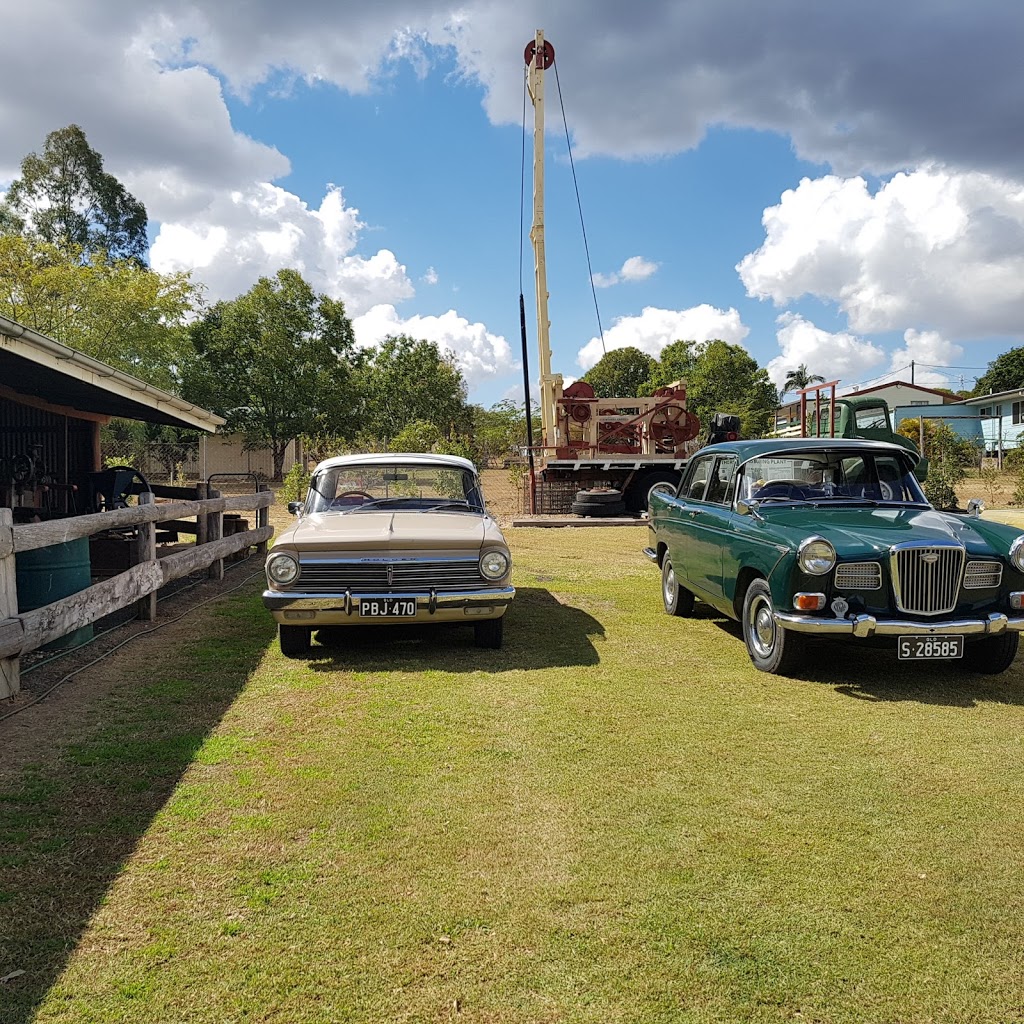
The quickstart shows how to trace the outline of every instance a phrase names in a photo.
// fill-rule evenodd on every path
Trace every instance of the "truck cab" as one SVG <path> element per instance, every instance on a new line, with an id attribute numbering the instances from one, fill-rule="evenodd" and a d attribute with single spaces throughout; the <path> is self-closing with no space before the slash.
<path id="1" fill-rule="evenodd" d="M 827 400 L 820 402 L 817 408 L 809 411 L 804 426 L 804 436 L 811 437 L 835 436 L 847 439 L 858 438 L 894 443 L 918 455 L 918 447 L 913 441 L 894 430 L 887 404 L 879 398 L 836 398 L 834 405 Z M 927 475 L 928 461 L 921 458 L 914 472 L 918 479 L 923 482 Z"/>

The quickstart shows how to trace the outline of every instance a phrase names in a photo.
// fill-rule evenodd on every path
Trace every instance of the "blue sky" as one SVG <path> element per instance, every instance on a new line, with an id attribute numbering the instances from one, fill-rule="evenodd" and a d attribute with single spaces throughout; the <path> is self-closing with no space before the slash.
<path id="1" fill-rule="evenodd" d="M 779 383 L 797 364 L 849 384 L 891 376 L 913 358 L 919 383 L 969 386 L 988 361 L 1020 341 L 1024 315 L 1024 160 L 1017 58 L 1024 35 L 1024 8 L 993 0 L 967 5 L 867 0 L 855 8 L 793 0 L 763 6 L 725 0 L 713 6 L 654 0 L 627 12 L 612 0 L 567 0 L 555 9 L 527 0 L 509 11 L 480 0 L 454 7 L 431 0 L 382 0 L 370 8 L 347 3 L 249 1 L 245 9 L 214 3 L 42 0 L 31 7 L 0 0 L 11 62 L 7 83 L 32 80 L 45 60 L 47 88 L 0 90 L 0 191 L 49 131 L 75 121 L 150 212 L 154 268 L 191 271 L 212 299 L 233 297 L 281 266 L 297 266 L 318 289 L 345 300 L 362 345 L 401 330 L 453 350 L 469 381 L 471 399 L 488 405 L 521 390 L 518 317 L 523 49 L 539 26 L 554 43 L 607 348 L 633 343 L 654 355 L 675 338 L 722 338 L 745 346 Z M 579 376 L 601 353 L 554 73 L 548 72 L 547 238 L 553 368 L 567 377 Z M 523 238 L 530 363 L 537 367 L 531 250 Z"/>

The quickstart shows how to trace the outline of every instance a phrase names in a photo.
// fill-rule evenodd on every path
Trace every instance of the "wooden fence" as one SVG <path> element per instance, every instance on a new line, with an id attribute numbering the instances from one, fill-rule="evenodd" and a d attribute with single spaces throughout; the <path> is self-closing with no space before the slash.
<path id="1" fill-rule="evenodd" d="M 140 494 L 138 506 L 44 522 L 13 525 L 11 509 L 0 508 L 0 698 L 10 697 L 20 690 L 20 660 L 21 656 L 117 610 L 137 603 L 139 618 L 151 620 L 156 617 L 156 593 L 164 584 L 205 568 L 215 580 L 223 577 L 225 558 L 254 545 L 263 553 L 274 530 L 269 525 L 269 508 L 275 497 L 268 488 L 232 497 L 213 496 L 195 500 L 179 500 L 156 503 L 152 493 Z M 19 613 L 15 555 L 127 527 L 135 527 L 130 568 L 74 594 L 39 608 Z M 196 544 L 158 558 L 156 550 L 156 524 L 195 517 Z M 257 511 L 256 528 L 226 536 L 223 532 L 224 512 Z"/>

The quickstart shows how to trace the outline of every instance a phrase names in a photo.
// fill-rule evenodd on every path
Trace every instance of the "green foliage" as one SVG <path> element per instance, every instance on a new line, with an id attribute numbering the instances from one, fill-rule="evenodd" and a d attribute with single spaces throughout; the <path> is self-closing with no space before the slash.
<path id="1" fill-rule="evenodd" d="M 304 499 L 310 480 L 310 475 L 305 469 L 301 462 L 295 461 L 285 476 L 280 489 L 279 495 L 283 501 L 295 501 Z"/>
<path id="2" fill-rule="evenodd" d="M 973 446 L 963 440 L 946 423 L 935 423 L 930 437 L 926 437 L 926 452 L 930 462 L 928 476 L 923 486 L 929 501 L 938 508 L 953 507 L 957 505 L 956 486 L 964 479 L 965 458 L 973 457 Z"/>
<path id="3" fill-rule="evenodd" d="M 597 397 L 602 398 L 627 397 L 640 395 L 643 387 L 647 384 L 656 365 L 656 361 L 635 347 L 626 347 L 607 352 L 597 364 L 581 378 L 592 386 Z"/>
<path id="4" fill-rule="evenodd" d="M 986 394 L 1024 388 L 1024 347 L 1017 347 L 1003 353 L 989 363 L 986 373 L 979 378 L 973 392 L 974 396 L 981 396 Z"/>
<path id="5" fill-rule="evenodd" d="M 444 434 L 469 432 L 470 418 L 466 397 L 466 384 L 452 354 L 441 352 L 435 343 L 400 335 L 386 338 L 379 348 L 368 353 L 364 363 L 357 369 L 355 381 L 363 402 L 359 425 L 363 434 L 381 439 L 386 447 L 392 447 L 391 440 L 408 425 L 420 421 L 432 423 Z"/>
<path id="6" fill-rule="evenodd" d="M 0 211 L 0 218 L 5 230 L 14 230 L 42 239 L 70 252 L 79 252 L 111 262 L 127 260 L 142 264 L 148 251 L 147 216 L 144 205 L 133 197 L 114 176 L 104 171 L 102 156 L 90 146 L 82 129 L 73 124 L 47 134 L 43 154 L 29 153 L 21 163 L 21 177 L 12 182 Z"/>
<path id="7" fill-rule="evenodd" d="M 656 389 L 668 386 L 682 380 L 688 379 L 699 354 L 699 349 L 696 342 L 688 340 L 678 340 L 669 344 L 662 350 L 659 360 L 654 364 L 649 377 L 638 393 L 645 395 L 652 394 Z"/>
<path id="8" fill-rule="evenodd" d="M 796 391 L 810 386 L 816 383 L 824 382 L 825 378 L 820 375 L 809 373 L 806 364 L 802 363 L 797 368 L 787 372 L 782 391 L 783 395 L 791 391 Z"/>
<path id="9" fill-rule="evenodd" d="M 352 328 L 341 302 L 316 294 L 296 270 L 283 269 L 273 278 L 261 278 L 250 291 L 232 301 L 215 304 L 192 328 L 191 336 L 198 357 L 187 369 L 184 390 L 186 397 L 225 416 L 228 430 L 241 432 L 247 448 L 270 448 L 273 458 L 275 480 L 280 480 L 286 446 L 301 434 L 332 433 L 347 436 L 356 424 L 353 378 L 349 362 L 355 349 Z"/>
<path id="10" fill-rule="evenodd" d="M 740 416 L 743 437 L 759 437 L 772 427 L 777 403 L 776 391 L 765 369 L 761 368 L 743 347 L 718 340 L 712 340 L 697 348 L 692 366 L 687 377 L 688 397 L 688 408 L 698 416 L 705 428 L 716 411 Z"/>
<path id="11" fill-rule="evenodd" d="M 1019 447 L 1008 450 L 1003 456 L 1003 467 L 1006 469 L 1016 471 L 1024 470 L 1024 447 Z"/>
<path id="12" fill-rule="evenodd" d="M 520 449 L 526 446 L 528 442 L 524 404 L 518 404 L 510 399 L 505 399 L 486 410 L 481 406 L 471 406 L 472 428 L 474 443 L 482 465 L 491 460 L 502 460 L 518 456 Z M 540 438 L 541 429 L 539 418 L 534 416 L 534 438 Z"/>
<path id="13" fill-rule="evenodd" d="M 978 472 L 977 477 L 979 484 L 985 487 L 990 504 L 995 504 L 1002 475 L 998 469 L 991 466 L 981 468 Z"/>
<path id="14" fill-rule="evenodd" d="M 102 253 L 90 253 L 73 246 L 60 247 L 48 242 L 17 235 L 0 235 L 0 313 L 165 390 L 178 391 L 183 367 L 192 352 L 186 322 L 199 300 L 199 289 L 186 274 L 158 274 L 130 260 L 108 262 Z"/>

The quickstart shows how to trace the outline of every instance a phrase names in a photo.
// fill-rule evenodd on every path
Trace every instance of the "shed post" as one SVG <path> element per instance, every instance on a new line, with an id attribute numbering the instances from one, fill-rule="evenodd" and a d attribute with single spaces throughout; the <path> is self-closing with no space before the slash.
<path id="1" fill-rule="evenodd" d="M 256 510 L 256 525 L 258 529 L 269 525 L 269 506 L 264 506 Z M 267 541 L 263 541 L 256 546 L 256 553 L 259 555 L 266 555 L 268 547 Z M 266 484 L 260 484 L 258 490 L 263 493 L 272 489 Z"/>
<path id="2" fill-rule="evenodd" d="M 133 565 L 156 561 L 156 522 L 146 522 L 138 525 L 132 560 Z M 157 617 L 157 592 L 155 591 L 140 598 L 137 603 L 137 617 L 145 621 L 155 621 Z M 154 504 L 155 496 L 149 491 L 138 494 L 139 505 Z"/>
<path id="3" fill-rule="evenodd" d="M 13 527 L 13 514 L 10 508 L 0 508 L 0 620 L 10 618 L 18 614 L 16 571 L 16 560 L 14 552 Z M 11 697 L 20 691 L 20 659 L 16 656 L 0 660 L 0 698 Z"/>
<path id="4" fill-rule="evenodd" d="M 218 511 L 207 514 L 207 542 L 213 542 L 223 538 L 223 511 Z M 209 567 L 208 572 L 209 579 L 222 580 L 224 576 L 224 559 L 220 558 L 213 561 Z M 208 498 L 221 497 L 219 490 L 209 487 Z"/>

